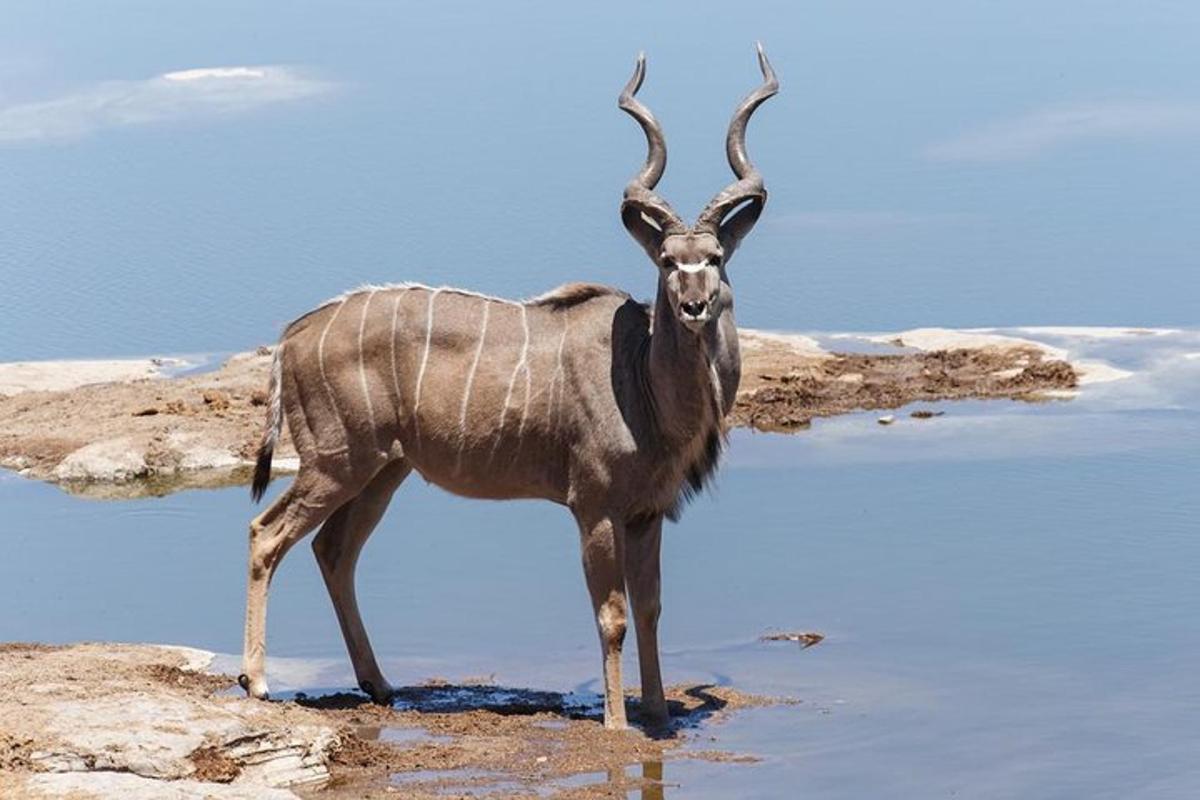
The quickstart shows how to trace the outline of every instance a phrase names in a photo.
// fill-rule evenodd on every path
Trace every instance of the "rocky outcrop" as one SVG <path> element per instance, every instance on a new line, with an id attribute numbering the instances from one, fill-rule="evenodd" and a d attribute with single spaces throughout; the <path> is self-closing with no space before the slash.
<path id="1" fill-rule="evenodd" d="M 318 714 L 296 706 L 265 703 L 215 694 L 233 682 L 199 671 L 211 658 L 210 654 L 179 648 L 121 645 L 78 645 L 67 647 L 11 644 L 0 645 L 0 732 L 0 762 L 6 775 L 20 776 L 0 785 L 0 796 L 17 796 L 279 798 L 295 797 L 289 787 L 320 786 L 329 779 L 328 758 L 338 743 L 337 733 Z"/>
<path id="2" fill-rule="evenodd" d="M 201 374 L 92 383 L 58 391 L 28 390 L 0 398 L 0 465 L 32 478 L 50 480 L 73 492 L 98 497 L 125 497 L 165 494 L 179 489 L 222 486 L 246 482 L 265 413 L 265 388 L 272 352 L 266 348 L 232 357 L 217 369 Z M 296 460 L 286 436 L 277 452 L 276 469 L 286 473 Z"/>

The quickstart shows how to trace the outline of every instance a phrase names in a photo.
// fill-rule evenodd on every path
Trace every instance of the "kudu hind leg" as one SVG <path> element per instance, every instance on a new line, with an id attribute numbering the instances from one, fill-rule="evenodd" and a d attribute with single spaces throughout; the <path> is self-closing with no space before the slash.
<path id="1" fill-rule="evenodd" d="M 661 608 L 661 576 L 660 561 L 662 517 L 656 516 L 629 524 L 626 529 L 625 546 L 625 574 L 635 627 L 641 680 L 641 709 L 644 723 L 650 726 L 663 726 L 669 719 L 662 683 L 659 658 L 657 629 Z"/>
<path id="2" fill-rule="evenodd" d="M 265 671 L 266 612 L 269 586 L 276 569 L 290 548 L 329 516 L 332 511 L 355 492 L 330 477 L 302 467 L 293 484 L 258 517 L 250 525 L 250 539 L 246 614 L 244 634 L 243 669 L 238 682 L 250 696 L 265 699 L 268 695 Z"/>
<path id="3" fill-rule="evenodd" d="M 627 725 L 621 671 L 622 648 L 626 630 L 626 600 L 623 567 L 623 546 L 624 532 L 622 526 L 609 517 L 596 520 L 580 519 L 582 559 L 587 584 L 591 598 L 601 643 L 605 689 L 604 726 L 611 729 L 624 729 Z"/>
<path id="4" fill-rule="evenodd" d="M 372 697 L 375 702 L 384 703 L 391 697 L 392 689 L 380 670 L 358 608 L 355 585 L 355 572 L 361 549 L 381 519 L 393 494 L 412 470 L 407 461 L 395 461 L 383 468 L 359 495 L 342 506 L 326 521 L 313 541 L 312 546 L 324 579 L 361 689 Z"/>

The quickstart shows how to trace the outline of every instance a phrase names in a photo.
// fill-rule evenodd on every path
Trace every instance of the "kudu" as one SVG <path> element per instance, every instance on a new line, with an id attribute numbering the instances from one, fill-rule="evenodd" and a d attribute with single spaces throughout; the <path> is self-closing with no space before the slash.
<path id="1" fill-rule="evenodd" d="M 622 222 L 658 267 L 657 299 L 651 309 L 603 285 L 571 284 L 521 303 L 458 290 L 410 284 L 362 288 L 326 303 L 288 325 L 274 354 L 269 390 L 269 408 L 252 487 L 258 500 L 269 482 L 272 455 L 285 417 L 301 464 L 292 484 L 251 524 L 242 688 L 264 699 L 265 619 L 269 580 L 288 549 L 322 522 L 313 544 L 361 688 L 379 702 L 386 702 L 392 689 L 380 671 L 357 607 L 354 574 L 359 553 L 401 482 L 413 471 L 454 494 L 482 498 L 543 498 L 569 507 L 579 526 L 583 566 L 602 643 L 606 728 L 626 727 L 620 655 L 626 630 L 626 592 L 631 601 L 640 662 L 643 719 L 652 726 L 668 720 L 656 644 L 660 604 L 660 542 L 663 516 L 675 519 L 683 502 L 701 489 L 715 468 L 740 375 L 740 359 L 726 264 L 757 219 L 767 198 L 761 177 L 746 155 L 745 130 L 754 110 L 779 87 L 760 45 L 757 57 L 765 82 L 738 106 L 727 131 L 726 151 L 737 180 L 714 197 L 691 228 L 654 191 L 667 161 L 661 125 L 635 96 L 644 78 L 644 56 L 620 96 L 619 107 L 638 121 L 648 140 L 648 160 L 624 191 Z"/>

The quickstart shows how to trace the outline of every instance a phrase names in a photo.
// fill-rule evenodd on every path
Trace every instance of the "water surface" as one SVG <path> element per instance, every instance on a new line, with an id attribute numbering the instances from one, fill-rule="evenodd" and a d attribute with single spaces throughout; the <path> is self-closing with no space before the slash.
<path id="1" fill-rule="evenodd" d="M 1199 496 L 1200 422 L 1200 335 L 1187 333 L 1065 342 L 1139 372 L 1129 379 L 1092 387 L 1075 401 L 1038 405 L 1003 402 L 942 404 L 945 416 L 881 427 L 869 413 L 818 421 L 809 433 L 785 437 L 737 432 L 716 491 L 699 499 L 665 536 L 662 645 L 668 682 L 709 682 L 802 700 L 799 705 L 745 710 L 718 724 L 706 723 L 696 746 L 756 754 L 757 765 L 668 760 L 662 767 L 666 796 L 818 797 L 1177 798 L 1200 794 L 1200 689 L 1193 673 L 1200 658 Z M 435 677 L 493 676 L 499 685 L 588 693 L 598 690 L 599 654 L 571 521 L 564 509 L 533 502 L 491 503 L 454 498 L 417 479 L 405 483 L 363 556 L 359 573 L 360 603 L 385 669 L 397 685 Z M 232 654 L 240 650 L 247 521 L 254 511 L 243 489 L 187 492 L 156 500 L 96 503 L 8 475 L 0 480 L 6 558 L 0 562 L 0 640 L 175 642 Z M 269 632 L 273 689 L 350 687 L 353 678 L 319 574 L 307 548 L 295 548 L 273 585 Z M 757 639 L 772 629 L 819 630 L 828 638 L 811 649 Z M 630 646 L 626 673 L 637 675 Z"/>
<path id="2" fill-rule="evenodd" d="M 734 105 L 758 82 L 751 43 L 763 40 L 783 88 L 752 120 L 748 146 L 772 196 L 768 209 L 730 267 L 743 325 L 834 330 L 1036 323 L 1197 325 L 1200 218 L 1197 100 L 1200 95 L 1199 5 L 1180 2 L 1138 4 L 1021 0 L 1002 3 L 886 2 L 807 4 L 769 0 L 737 13 L 678 0 L 593 6 L 536 0 L 503 3 L 257 2 L 147 3 L 143 0 L 8 2 L 0 32 L 0 360 L 245 350 L 275 340 L 283 324 L 329 297 L 366 282 L 416 280 L 520 297 L 572 280 L 601 281 L 651 296 L 656 273 L 618 222 L 621 191 L 646 154 L 641 133 L 614 102 L 639 50 L 648 51 L 649 69 L 642 95 L 664 125 L 670 152 L 661 193 L 688 219 L 731 179 L 722 141 Z M 181 69 L 277 65 L 324 89 L 284 102 L 179 109 L 153 80 Z M 134 90 L 147 121 L 99 125 L 115 84 Z M 962 149 L 981 136 L 992 148 Z"/>

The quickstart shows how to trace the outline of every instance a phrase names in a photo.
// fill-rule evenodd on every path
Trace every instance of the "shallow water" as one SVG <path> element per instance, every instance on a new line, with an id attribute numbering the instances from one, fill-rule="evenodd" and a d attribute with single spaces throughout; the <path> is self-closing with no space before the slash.
<path id="1" fill-rule="evenodd" d="M 800 705 L 750 709 L 700 728 L 696 747 L 755 754 L 756 765 L 671 759 L 661 766 L 664 796 L 711 797 L 1113 797 L 1178 798 L 1200 794 L 1200 689 L 1193 673 L 1200 658 L 1199 564 L 1200 372 L 1200 334 L 1190 333 L 1112 339 L 1060 337 L 1074 350 L 1139 372 L 1129 379 L 1090 387 L 1075 401 L 1035 405 L 1003 402 L 941 404 L 946 416 L 918 421 L 902 413 L 885 429 L 869 413 L 818 421 L 809 432 L 790 438 L 737 432 L 716 491 L 698 500 L 665 536 L 662 642 L 668 682 L 708 682 L 801 699 Z M 593 693 L 598 687 L 599 657 L 572 526 L 565 510 L 539 503 L 487 503 L 453 498 L 412 478 L 399 492 L 360 566 L 360 603 L 386 671 L 397 685 L 434 677 L 493 676 L 498 685 Z M 246 523 L 254 511 L 244 489 L 190 492 L 148 501 L 94 502 L 7 475 L 0 479 L 6 557 L 0 563 L 0 640 L 174 642 L 233 654 L 240 650 Z M 347 687 L 354 683 L 335 620 L 311 555 L 300 547 L 284 562 L 273 587 L 269 630 L 273 689 Z M 775 629 L 821 631 L 828 638 L 811 649 L 757 638 Z M 631 646 L 626 674 L 637 675 Z"/>

